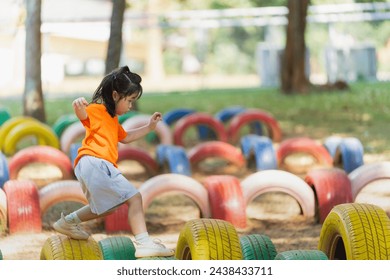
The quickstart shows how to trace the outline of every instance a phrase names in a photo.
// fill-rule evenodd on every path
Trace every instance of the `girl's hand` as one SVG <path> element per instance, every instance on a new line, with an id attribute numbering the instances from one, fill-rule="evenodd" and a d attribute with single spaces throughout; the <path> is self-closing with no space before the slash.
<path id="1" fill-rule="evenodd" d="M 80 97 L 80 98 L 75 99 L 72 103 L 73 108 L 76 115 L 80 120 L 85 120 L 88 116 L 86 111 L 86 107 L 88 104 L 88 103 L 84 97 Z"/>
<path id="2" fill-rule="evenodd" d="M 150 119 L 149 126 L 151 130 L 154 130 L 157 125 L 158 122 L 162 120 L 162 114 L 158 112 L 157 112 L 153 113 L 153 114 Z"/>
<path id="3" fill-rule="evenodd" d="M 84 97 L 80 97 L 76 99 L 75 99 L 72 103 L 73 108 L 76 109 L 81 109 L 85 108 L 88 104 L 88 103 Z"/>

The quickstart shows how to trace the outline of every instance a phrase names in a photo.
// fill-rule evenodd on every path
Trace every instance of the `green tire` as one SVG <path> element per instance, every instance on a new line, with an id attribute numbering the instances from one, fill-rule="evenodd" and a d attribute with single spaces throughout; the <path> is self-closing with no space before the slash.
<path id="1" fill-rule="evenodd" d="M 289 250 L 291 251 L 286 251 L 278 253 L 275 258 L 275 260 L 328 260 L 328 259 L 325 253 L 319 250 Z"/>
<path id="2" fill-rule="evenodd" d="M 240 236 L 240 244 L 242 249 L 243 259 L 246 260 L 273 260 L 277 254 L 276 248 L 269 237 L 265 235 L 255 234 L 249 234 L 251 235 Z"/>
<path id="3" fill-rule="evenodd" d="M 135 260 L 135 249 L 134 245 L 132 241 L 129 237 L 119 236 L 115 236 L 113 237 L 109 237 L 102 240 L 98 242 L 103 255 L 103 260 Z"/>

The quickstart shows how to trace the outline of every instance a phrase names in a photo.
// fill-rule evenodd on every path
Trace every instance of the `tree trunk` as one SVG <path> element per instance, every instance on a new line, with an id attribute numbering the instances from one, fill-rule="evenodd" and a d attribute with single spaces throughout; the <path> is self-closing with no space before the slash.
<path id="1" fill-rule="evenodd" d="M 110 34 L 106 62 L 105 70 L 106 74 L 110 73 L 113 70 L 119 66 L 121 54 L 122 46 L 122 30 L 124 18 L 124 14 L 126 6 L 126 0 L 113 0 L 113 6 L 111 19 Z"/>
<path id="2" fill-rule="evenodd" d="M 288 7 L 289 11 L 288 18 L 288 22 L 286 36 L 286 44 L 282 60 L 281 75 L 281 79 L 282 91 L 287 94 L 298 93 L 307 93 L 309 89 L 310 83 L 305 74 L 305 57 L 306 55 L 305 38 L 306 19 L 308 7 L 310 0 L 288 0 Z"/>
<path id="3" fill-rule="evenodd" d="M 25 2 L 27 15 L 25 23 L 26 35 L 26 53 L 25 64 L 26 62 L 25 71 L 25 86 L 23 100 L 24 115 L 33 117 L 43 122 L 46 121 L 42 89 L 41 74 L 41 34 L 40 30 L 41 26 L 41 0 L 26 0 Z"/>

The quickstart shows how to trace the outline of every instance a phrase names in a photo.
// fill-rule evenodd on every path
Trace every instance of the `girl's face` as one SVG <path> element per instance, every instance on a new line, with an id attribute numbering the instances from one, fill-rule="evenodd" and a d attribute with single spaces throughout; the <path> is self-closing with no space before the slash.
<path id="1" fill-rule="evenodd" d="M 133 102 L 135 102 L 137 98 L 138 94 L 136 93 L 134 93 L 124 98 L 120 99 L 119 94 L 116 93 L 118 92 L 114 92 L 114 100 L 116 104 L 116 110 L 115 110 L 117 115 L 122 115 L 128 112 L 132 107 Z"/>

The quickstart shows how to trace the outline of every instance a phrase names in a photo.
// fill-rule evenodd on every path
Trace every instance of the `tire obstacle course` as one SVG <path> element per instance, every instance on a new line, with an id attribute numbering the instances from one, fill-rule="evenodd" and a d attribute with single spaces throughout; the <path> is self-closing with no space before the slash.
<path id="1" fill-rule="evenodd" d="M 184 113 L 171 122 L 179 123 L 179 130 L 176 134 L 176 145 L 172 142 L 175 129 L 166 125 L 157 133 L 165 149 L 158 157 L 132 147 L 130 152 L 123 147 L 121 160 L 132 158 L 142 164 L 150 177 L 140 188 L 146 209 L 154 198 L 165 192 L 178 191 L 191 198 L 198 205 L 201 218 L 188 221 L 180 233 L 177 244 L 175 257 L 162 259 L 265 259 L 285 260 L 292 259 L 390 259 L 387 249 L 383 252 L 379 248 L 388 248 L 389 224 L 387 216 L 379 207 L 367 204 L 353 203 L 358 193 L 370 182 L 390 177 L 390 163 L 382 162 L 371 165 L 363 163 L 363 150 L 360 141 L 354 138 L 339 138 L 332 143 L 326 139 L 323 146 L 307 138 L 297 138 L 281 142 L 279 146 L 273 146 L 274 140 L 281 141 L 281 133 L 276 121 L 268 113 L 241 109 L 227 111 L 217 117 L 194 112 Z M 5 136 L 18 125 L 25 124 L 7 138 L 7 145 L 2 143 L 0 182 L 0 232 L 12 234 L 19 232 L 40 232 L 42 228 L 41 216 L 50 207 L 62 201 L 72 201 L 87 203 L 78 184 L 74 179 L 69 157 L 70 149 L 80 135 L 81 128 L 66 131 L 77 123 L 70 116 L 58 121 L 51 131 L 34 120 L 19 118 L 7 118 L 0 128 L 0 134 Z M 285 192 L 297 200 L 304 216 L 308 218 L 316 217 L 316 222 L 323 224 L 318 250 L 296 250 L 278 253 L 269 237 L 257 234 L 239 236 L 236 230 L 246 227 L 245 208 L 257 196 L 272 191 Z M 56 235 L 48 239 L 43 246 L 40 259 L 134 259 L 134 246 L 130 238 L 123 236 L 109 237 L 96 243 L 92 237 L 86 241 L 78 241 Z M 213 156 L 221 157 L 241 168 L 250 166 L 249 160 L 256 160 L 254 173 L 241 180 L 232 175 L 212 175 L 199 182 L 191 177 L 191 170 L 201 161 Z M 18 173 L 22 167 L 35 161 L 54 164 L 62 171 L 63 178 L 40 189 L 33 182 L 16 180 Z M 301 152 L 311 154 L 324 168 L 310 170 L 303 179 L 290 172 L 277 169 L 288 155 Z M 196 148 L 186 149 L 180 139 L 191 124 L 206 129 L 213 128 L 216 135 L 227 135 L 216 141 L 207 139 Z M 361 240 L 348 247 L 347 243 L 351 241 L 355 228 L 362 227 L 352 218 L 365 216 L 368 224 L 364 229 L 377 232 L 382 239 Z M 32 135 L 37 138 L 35 146 L 18 149 L 17 143 L 24 137 L 30 135 L 32 130 L 41 132 Z M 239 127 L 249 123 L 257 134 L 244 135 L 238 142 Z M 335 227 L 337 219 L 351 219 L 351 230 Z M 137 120 L 129 118 L 123 122 L 130 127 L 144 123 L 145 119 L 141 114 Z M 107 233 L 130 229 L 117 224 L 111 228 L 106 227 Z M 265 132 L 259 127 L 260 119 L 264 121 L 270 137 L 258 134 Z M 223 203 L 234 198 L 238 199 L 232 207 Z M 359 249 L 363 246 L 375 248 L 374 253 Z M 122 207 L 122 221 L 128 210 Z M 225 124 L 229 127 L 228 132 L 221 132 Z M 25 211 L 14 211 L 22 206 Z M 379 216 L 380 224 L 373 217 Z M 162 164 L 168 166 L 162 171 Z M 111 217 L 115 223 L 118 217 Z M 22 205 L 19 197 L 24 197 Z M 174 154 L 169 158 L 168 153 Z"/>

